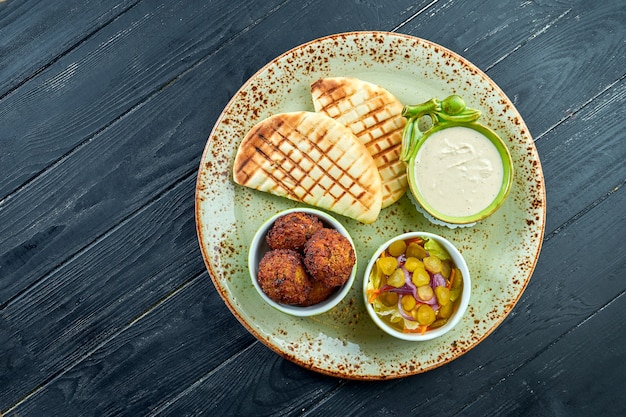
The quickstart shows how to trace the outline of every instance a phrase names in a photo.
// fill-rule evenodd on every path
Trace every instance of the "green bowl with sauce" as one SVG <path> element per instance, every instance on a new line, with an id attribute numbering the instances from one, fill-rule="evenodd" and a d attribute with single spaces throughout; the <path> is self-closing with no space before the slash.
<path id="1" fill-rule="evenodd" d="M 410 193 L 423 211 L 435 220 L 450 225 L 469 225 L 484 219 L 494 213 L 505 201 L 511 188 L 514 174 L 511 156 L 504 142 L 494 131 L 476 121 L 481 116 L 478 110 L 467 108 L 462 98 L 458 96 L 451 96 L 442 101 L 434 99 L 416 106 L 405 106 L 403 113 L 407 120 L 403 138 L 403 150 L 402 157 L 407 163 L 407 174 Z"/>

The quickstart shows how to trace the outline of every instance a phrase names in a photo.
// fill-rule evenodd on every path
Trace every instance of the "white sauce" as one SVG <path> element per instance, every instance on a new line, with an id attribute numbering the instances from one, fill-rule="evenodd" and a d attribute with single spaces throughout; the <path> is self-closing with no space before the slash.
<path id="1" fill-rule="evenodd" d="M 462 217 L 475 214 L 486 208 L 496 197 L 501 187 L 504 175 L 502 160 L 495 145 L 485 136 L 473 129 L 457 126 L 438 131 L 430 135 L 419 149 L 415 162 L 415 178 L 416 184 L 426 202 L 439 212 L 448 216 Z"/>

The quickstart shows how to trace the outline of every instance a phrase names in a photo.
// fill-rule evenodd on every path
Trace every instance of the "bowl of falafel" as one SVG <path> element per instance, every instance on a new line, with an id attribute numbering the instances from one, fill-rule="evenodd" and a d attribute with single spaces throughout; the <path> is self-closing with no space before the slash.
<path id="1" fill-rule="evenodd" d="M 337 305 L 348 293 L 355 279 L 357 267 L 354 244 L 349 234 L 340 222 L 330 215 L 320 210 L 300 207 L 286 210 L 274 215 L 263 223 L 254 236 L 250 246 L 248 261 L 250 276 L 253 284 L 260 296 L 271 306 L 284 313 L 296 316 L 305 317 L 325 313 Z"/>

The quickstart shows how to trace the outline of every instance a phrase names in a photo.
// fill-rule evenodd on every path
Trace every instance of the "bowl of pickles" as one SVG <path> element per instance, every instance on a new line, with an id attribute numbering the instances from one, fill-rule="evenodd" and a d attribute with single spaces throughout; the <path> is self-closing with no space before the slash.
<path id="1" fill-rule="evenodd" d="M 378 327 L 388 334 L 397 338 L 410 341 L 426 341 L 442 336 L 454 328 L 466 312 L 471 294 L 471 277 L 466 263 L 462 255 L 452 243 L 441 236 L 426 232 L 408 232 L 395 237 L 381 245 L 373 255 L 365 270 L 363 284 L 363 292 L 366 308 L 371 318 Z"/>

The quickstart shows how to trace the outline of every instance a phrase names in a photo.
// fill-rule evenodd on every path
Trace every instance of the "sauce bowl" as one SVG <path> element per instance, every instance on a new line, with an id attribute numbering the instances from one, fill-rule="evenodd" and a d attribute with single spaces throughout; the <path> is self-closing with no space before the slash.
<path id="1" fill-rule="evenodd" d="M 411 196 L 431 221 L 454 225 L 469 225 L 484 219 L 494 213 L 504 202 L 510 191 L 513 180 L 513 165 L 511 156 L 503 140 L 491 129 L 477 122 L 481 112 L 466 107 L 463 99 L 458 96 L 451 96 L 442 101 L 434 99 L 416 106 L 405 106 L 403 115 L 408 119 L 403 138 L 403 158 L 407 163 L 407 177 Z"/>

